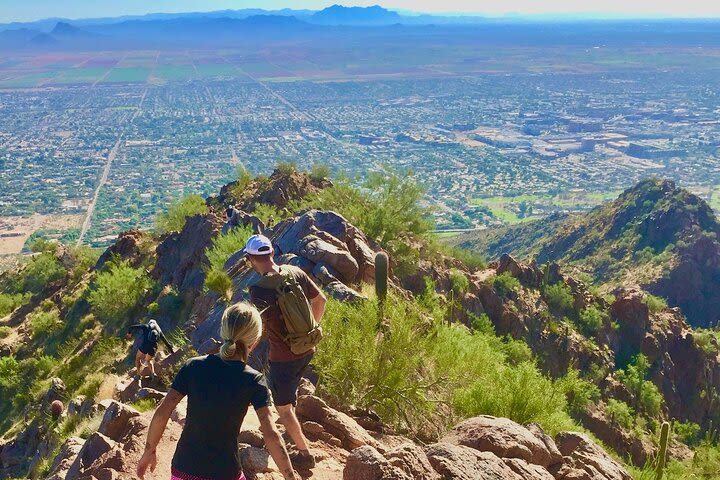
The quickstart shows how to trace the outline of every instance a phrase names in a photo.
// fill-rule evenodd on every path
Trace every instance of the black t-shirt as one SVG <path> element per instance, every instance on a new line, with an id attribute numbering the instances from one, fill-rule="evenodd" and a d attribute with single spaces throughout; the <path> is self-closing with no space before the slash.
<path id="1" fill-rule="evenodd" d="M 186 421 L 172 461 L 173 468 L 189 475 L 220 480 L 235 480 L 242 473 L 238 448 L 238 437 L 243 420 L 251 403 L 256 410 L 273 404 L 263 375 L 254 370 L 241 361 L 226 361 L 215 355 L 192 358 L 179 371 L 171 386 L 175 390 L 188 396 L 188 401 Z"/>

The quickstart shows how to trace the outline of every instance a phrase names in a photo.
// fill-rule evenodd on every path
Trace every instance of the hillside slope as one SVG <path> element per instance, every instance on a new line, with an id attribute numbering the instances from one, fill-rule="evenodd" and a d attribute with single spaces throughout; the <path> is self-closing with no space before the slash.
<path id="1" fill-rule="evenodd" d="M 666 299 L 669 305 L 679 307 L 693 326 L 715 326 L 720 318 L 720 245 L 717 239 L 720 232 L 720 224 L 708 204 L 702 199 L 675 185 L 672 181 L 651 179 L 644 181 L 624 192 L 617 200 L 601 206 L 588 213 L 564 217 L 558 216 L 544 220 L 494 231 L 466 234 L 452 240 L 456 244 L 495 257 L 507 252 L 520 257 L 533 257 L 540 263 L 555 261 L 587 273 L 597 281 L 616 286 L 636 285 Z"/>
<path id="2" fill-rule="evenodd" d="M 720 383 L 720 347 L 715 337 L 695 334 L 677 310 L 648 305 L 646 292 L 629 288 L 611 299 L 596 295 L 575 278 L 561 274 L 558 264 L 519 263 L 507 256 L 489 265 L 467 266 L 393 220 L 401 187 L 363 197 L 359 191 L 284 168 L 267 178 L 240 178 L 203 204 L 179 202 L 167 217 L 183 220 L 166 233 L 127 231 L 97 260 L 84 251 L 44 242 L 36 246 L 38 254 L 20 270 L 0 277 L 7 316 L 0 321 L 0 428 L 0 478 L 129 478 L 142 445 L 151 410 L 162 397 L 175 371 L 190 357 L 216 351 L 219 319 L 227 303 L 244 299 L 254 276 L 237 256 L 252 228 L 264 224 L 277 249 L 277 261 L 303 267 L 331 297 L 323 324 L 326 335 L 313 361 L 315 387 L 306 384 L 298 406 L 305 430 L 322 462 L 302 478 L 385 479 L 567 479 L 630 480 L 630 473 L 616 458 L 651 467 L 657 457 L 658 426 L 675 418 L 677 426 L 669 445 L 673 468 L 689 473 L 692 444 L 700 457 L 715 454 Z M 128 324 L 154 317 L 179 348 L 177 354 L 159 357 L 160 380 L 140 390 L 133 379 L 130 343 L 121 339 Z M 376 252 L 391 248 L 415 267 L 390 278 L 389 302 L 379 302 L 373 291 Z M 278 479 L 250 419 L 243 434 L 243 466 L 250 478 Z M 184 417 L 180 407 L 162 448 L 169 455 Z M 52 401 L 61 400 L 67 409 L 58 419 L 49 414 Z M 392 225 L 404 242 L 379 241 Z M 245 209 L 226 221 L 223 213 L 229 205 Z M 615 460 L 587 432 L 613 449 Z M 311 208 L 330 203 L 337 212 Z M 716 467 L 709 461 L 696 463 L 703 469 Z M 417 217 L 409 216 L 406 224 L 417 225 Z"/>

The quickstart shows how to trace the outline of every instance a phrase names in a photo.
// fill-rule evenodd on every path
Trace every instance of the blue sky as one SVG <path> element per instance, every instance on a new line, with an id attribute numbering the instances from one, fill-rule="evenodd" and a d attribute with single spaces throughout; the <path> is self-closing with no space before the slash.
<path id="1" fill-rule="evenodd" d="M 709 0 L 654 0 L 574 0 L 506 0 L 502 2 L 485 0 L 398 0 L 372 1 L 354 0 L 343 4 L 365 6 L 379 3 L 389 8 L 404 9 L 432 13 L 476 13 L 490 15 L 501 15 L 506 13 L 537 14 L 586 14 L 590 16 L 604 15 L 691 17 L 720 17 L 720 2 Z M 335 3 L 331 1 L 311 0 L 284 1 L 280 0 L 70 0 L 0 0 L 0 22 L 25 21 L 51 17 L 82 18 L 163 12 L 207 11 L 224 9 L 263 8 L 267 9 L 296 8 L 320 9 Z"/>

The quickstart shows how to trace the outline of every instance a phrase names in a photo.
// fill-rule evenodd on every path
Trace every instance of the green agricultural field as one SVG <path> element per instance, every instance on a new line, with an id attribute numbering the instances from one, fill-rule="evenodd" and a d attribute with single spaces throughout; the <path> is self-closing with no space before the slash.
<path id="1" fill-rule="evenodd" d="M 150 74 L 151 70 L 150 68 L 136 67 L 125 67 L 121 68 L 114 68 L 103 81 L 103 83 L 125 83 L 146 82 Z"/>
<path id="2" fill-rule="evenodd" d="M 53 83 L 66 84 L 73 84 L 92 83 L 101 78 L 109 69 L 105 67 L 92 67 L 88 68 L 78 68 L 68 69 L 59 76 L 53 79 Z"/>
<path id="3" fill-rule="evenodd" d="M 39 73 L 36 73 L 21 75 L 17 77 L 0 81 L 0 88 L 4 89 L 21 88 L 30 88 L 35 87 L 56 76 L 58 72 L 43 72 Z"/>
<path id="4" fill-rule="evenodd" d="M 236 68 L 231 65 L 225 63 L 223 64 L 196 64 L 199 78 L 228 77 L 232 77 L 243 76 Z"/>
<path id="5" fill-rule="evenodd" d="M 173 65 L 163 64 L 156 67 L 153 73 L 154 76 L 166 81 L 183 81 L 192 79 L 196 77 L 196 71 L 192 65 Z"/>

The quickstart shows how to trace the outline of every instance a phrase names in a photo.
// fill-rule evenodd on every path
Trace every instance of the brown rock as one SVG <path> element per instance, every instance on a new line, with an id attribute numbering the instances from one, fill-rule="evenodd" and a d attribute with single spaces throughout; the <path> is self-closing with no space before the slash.
<path id="1" fill-rule="evenodd" d="M 264 449 L 251 446 L 240 447 L 240 458 L 243 470 L 252 474 L 273 472 L 276 469 L 270 464 L 271 460 L 268 452 Z"/>
<path id="2" fill-rule="evenodd" d="M 386 458 L 371 446 L 364 446 L 356 449 L 349 455 L 343 472 L 343 480 L 412 480 L 413 478 L 399 468 L 390 464 Z"/>
<path id="3" fill-rule="evenodd" d="M 48 480 L 61 480 L 66 477 L 67 472 L 77 457 L 78 453 L 80 452 L 85 441 L 83 439 L 76 437 L 70 437 L 62 445 L 58 454 L 53 461 L 50 470 Z"/>
<path id="4" fill-rule="evenodd" d="M 481 452 L 469 447 L 444 443 L 437 443 L 427 447 L 426 454 L 433 468 L 439 473 L 442 480 L 523 480 L 519 476 L 498 457 L 490 452 Z"/>
<path id="5" fill-rule="evenodd" d="M 130 230 L 120 234 L 114 244 L 107 249 L 100 257 L 96 263 L 94 269 L 98 270 L 104 266 L 108 261 L 115 257 L 128 261 L 132 267 L 137 268 L 142 262 L 147 253 L 143 253 L 145 249 L 143 248 L 145 244 L 151 241 L 150 235 L 138 230 Z"/>
<path id="6" fill-rule="evenodd" d="M 324 432 L 323 426 L 318 423 L 311 421 L 304 421 L 302 425 L 303 432 L 308 435 L 315 437 L 317 437 Z"/>
<path id="7" fill-rule="evenodd" d="M 136 397 L 138 400 L 151 399 L 157 403 L 163 400 L 165 396 L 165 393 L 151 388 L 142 388 L 137 391 Z"/>
<path id="8" fill-rule="evenodd" d="M 116 444 L 116 442 L 101 433 L 96 432 L 87 439 L 67 473 L 66 480 L 73 480 L 77 479 L 82 471 L 90 466 L 99 458 L 104 454 L 113 449 Z"/>
<path id="9" fill-rule="evenodd" d="M 263 436 L 260 431 L 255 429 L 249 430 L 241 430 L 238 439 L 239 443 L 243 443 L 258 448 L 263 448 L 265 444 Z"/>
<path id="10" fill-rule="evenodd" d="M 565 432 L 559 434 L 556 438 L 556 442 L 561 453 L 565 456 L 571 457 L 575 462 L 575 467 L 588 471 L 591 469 L 596 470 L 599 476 L 593 478 L 599 480 L 632 480 L 631 476 L 623 466 L 609 456 L 602 448 L 597 445 L 585 434 L 576 432 Z"/>
<path id="11" fill-rule="evenodd" d="M 100 425 L 98 432 L 116 441 L 120 441 L 127 432 L 128 423 L 131 418 L 140 416 L 140 412 L 129 406 L 116 401 L 112 401 L 107 408 Z"/>
<path id="12" fill-rule="evenodd" d="M 560 461 L 559 457 L 549 450 L 545 444 L 526 428 L 508 419 L 483 415 L 466 420 L 455 427 L 442 441 L 451 444 L 468 446 L 480 451 L 488 451 L 504 458 L 519 458 L 531 463 L 545 467 Z"/>
<path id="13" fill-rule="evenodd" d="M 323 400 L 318 397 L 310 395 L 305 395 L 298 398 L 297 412 L 300 417 L 323 425 L 326 430 L 340 439 L 348 450 L 353 450 L 361 446 L 370 445 L 380 450 L 382 449 L 381 445 L 371 436 L 351 417 L 328 406 Z"/>
<path id="14" fill-rule="evenodd" d="M 502 460 L 514 472 L 523 479 L 532 480 L 556 480 L 549 471 L 538 465 L 527 463 L 526 461 L 516 458 L 507 458 Z"/>
<path id="15" fill-rule="evenodd" d="M 408 443 L 392 449 L 387 452 L 386 457 L 390 464 L 398 468 L 407 474 L 411 478 L 417 480 L 437 480 L 440 478 L 438 474 L 432 467 L 424 451 L 418 446 L 412 443 Z"/>

